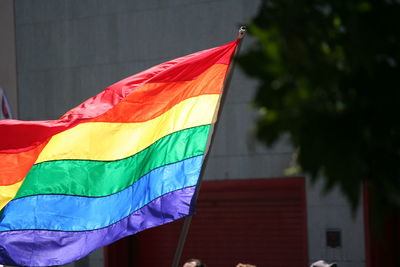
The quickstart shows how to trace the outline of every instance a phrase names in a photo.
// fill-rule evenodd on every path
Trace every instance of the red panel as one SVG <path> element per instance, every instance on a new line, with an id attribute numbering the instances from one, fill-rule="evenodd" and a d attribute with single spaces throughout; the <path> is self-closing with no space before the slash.
<path id="1" fill-rule="evenodd" d="M 389 217 L 384 225 L 384 229 L 379 233 L 372 225 L 373 214 L 371 214 L 370 201 L 371 196 L 368 189 L 368 186 L 364 185 L 364 217 L 366 252 L 366 266 L 369 267 L 394 266 L 400 266 L 400 211 Z"/>
<path id="2" fill-rule="evenodd" d="M 230 267 L 235 266 L 239 262 L 245 262 L 254 264 L 260 267 L 265 266 L 271 267 L 280 266 L 303 267 L 307 266 L 307 245 L 305 187 L 303 178 L 281 178 L 277 179 L 258 179 L 209 181 L 203 182 L 197 206 L 197 213 L 193 218 L 181 260 L 192 258 L 200 258 L 209 266 Z M 182 220 L 163 226 L 148 230 L 136 235 L 135 250 L 137 257 L 133 259 L 134 266 L 170 266 L 172 262 L 182 224 Z M 120 261 L 120 265 L 107 265 L 110 266 L 128 266 Z"/>
<path id="3" fill-rule="evenodd" d="M 134 235 L 129 237 L 126 237 L 106 247 L 104 251 L 105 266 L 113 267 L 114 266 L 133 266 L 133 261 L 136 257 L 134 245 L 135 244 L 134 239 L 135 239 Z"/>

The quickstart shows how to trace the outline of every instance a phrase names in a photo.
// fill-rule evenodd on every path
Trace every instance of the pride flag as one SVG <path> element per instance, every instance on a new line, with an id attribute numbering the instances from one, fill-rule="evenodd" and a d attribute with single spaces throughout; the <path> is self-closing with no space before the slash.
<path id="1" fill-rule="evenodd" d="M 170 222 L 193 213 L 193 199 L 204 157 L 211 125 L 215 122 L 225 77 L 238 41 L 234 41 L 225 45 L 189 55 L 161 64 L 118 82 L 68 112 L 56 121 L 26 121 L 8 120 L 0 121 L 0 264 L 35 266 L 63 265 L 83 257 L 95 249 L 142 230 Z"/>

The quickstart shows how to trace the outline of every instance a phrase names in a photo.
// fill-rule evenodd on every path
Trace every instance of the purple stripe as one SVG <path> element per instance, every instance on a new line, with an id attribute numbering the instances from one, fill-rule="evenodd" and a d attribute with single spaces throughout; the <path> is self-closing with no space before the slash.
<path id="1" fill-rule="evenodd" d="M 87 255 L 92 251 L 98 248 L 109 244 L 124 237 L 152 227 L 158 226 L 178 219 L 193 213 L 191 202 L 196 187 L 190 187 L 174 191 L 154 200 L 147 205 L 118 222 L 105 228 L 89 231 L 73 232 L 38 230 L 27 230 L 0 232 L 0 263 L 11 265 L 34 266 L 62 265 L 79 259 Z"/>

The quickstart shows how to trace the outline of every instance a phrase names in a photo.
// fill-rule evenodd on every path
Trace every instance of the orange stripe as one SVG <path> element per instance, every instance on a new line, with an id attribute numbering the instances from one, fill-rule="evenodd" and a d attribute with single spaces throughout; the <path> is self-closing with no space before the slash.
<path id="1" fill-rule="evenodd" d="M 89 120 L 93 122 L 143 122 L 159 116 L 177 104 L 186 99 L 207 94 L 220 94 L 228 66 L 223 64 L 216 64 L 194 80 L 190 81 L 158 83 L 148 83 L 138 88 L 113 108 L 99 117 Z"/>
<path id="2" fill-rule="evenodd" d="M 88 120 L 94 122 L 144 122 L 155 118 L 164 113 L 183 100 L 202 95 L 211 94 L 220 94 L 225 76 L 228 66 L 224 64 L 215 64 L 194 80 L 190 81 L 157 83 L 149 83 L 139 87 L 112 109 L 96 118 Z M 2 171 L 0 174 L 0 186 L 5 185 L 11 185 L 22 180 L 29 171 L 47 142 L 45 142 L 30 150 L 14 154 L 4 154 L 0 153 L 0 168 Z"/>
<path id="3" fill-rule="evenodd" d="M 0 153 L 0 168 L 1 170 L 0 175 L 0 186 L 6 186 L 14 184 L 23 180 L 26 175 L 29 171 L 47 142 L 41 144 L 30 150 L 14 154 L 6 154 Z"/>

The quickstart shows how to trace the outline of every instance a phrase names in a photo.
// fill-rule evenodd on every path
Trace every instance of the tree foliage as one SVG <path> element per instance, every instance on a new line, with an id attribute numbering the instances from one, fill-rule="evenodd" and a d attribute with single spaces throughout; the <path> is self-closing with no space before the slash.
<path id="1" fill-rule="evenodd" d="M 358 205 L 364 183 L 370 186 L 373 203 L 377 211 L 386 212 L 400 206 L 400 126 L 399 122 L 400 80 L 400 1 L 344 0 L 269 0 L 263 2 L 257 15 L 249 25 L 249 32 L 255 39 L 253 46 L 238 59 L 243 71 L 261 81 L 254 102 L 260 111 L 260 118 L 257 123 L 257 136 L 268 145 L 273 144 L 282 134 L 289 133 L 293 144 L 298 150 L 298 164 L 304 172 L 311 174 L 312 178 L 323 177 L 326 181 L 327 189 L 338 184 L 354 208 Z"/>

